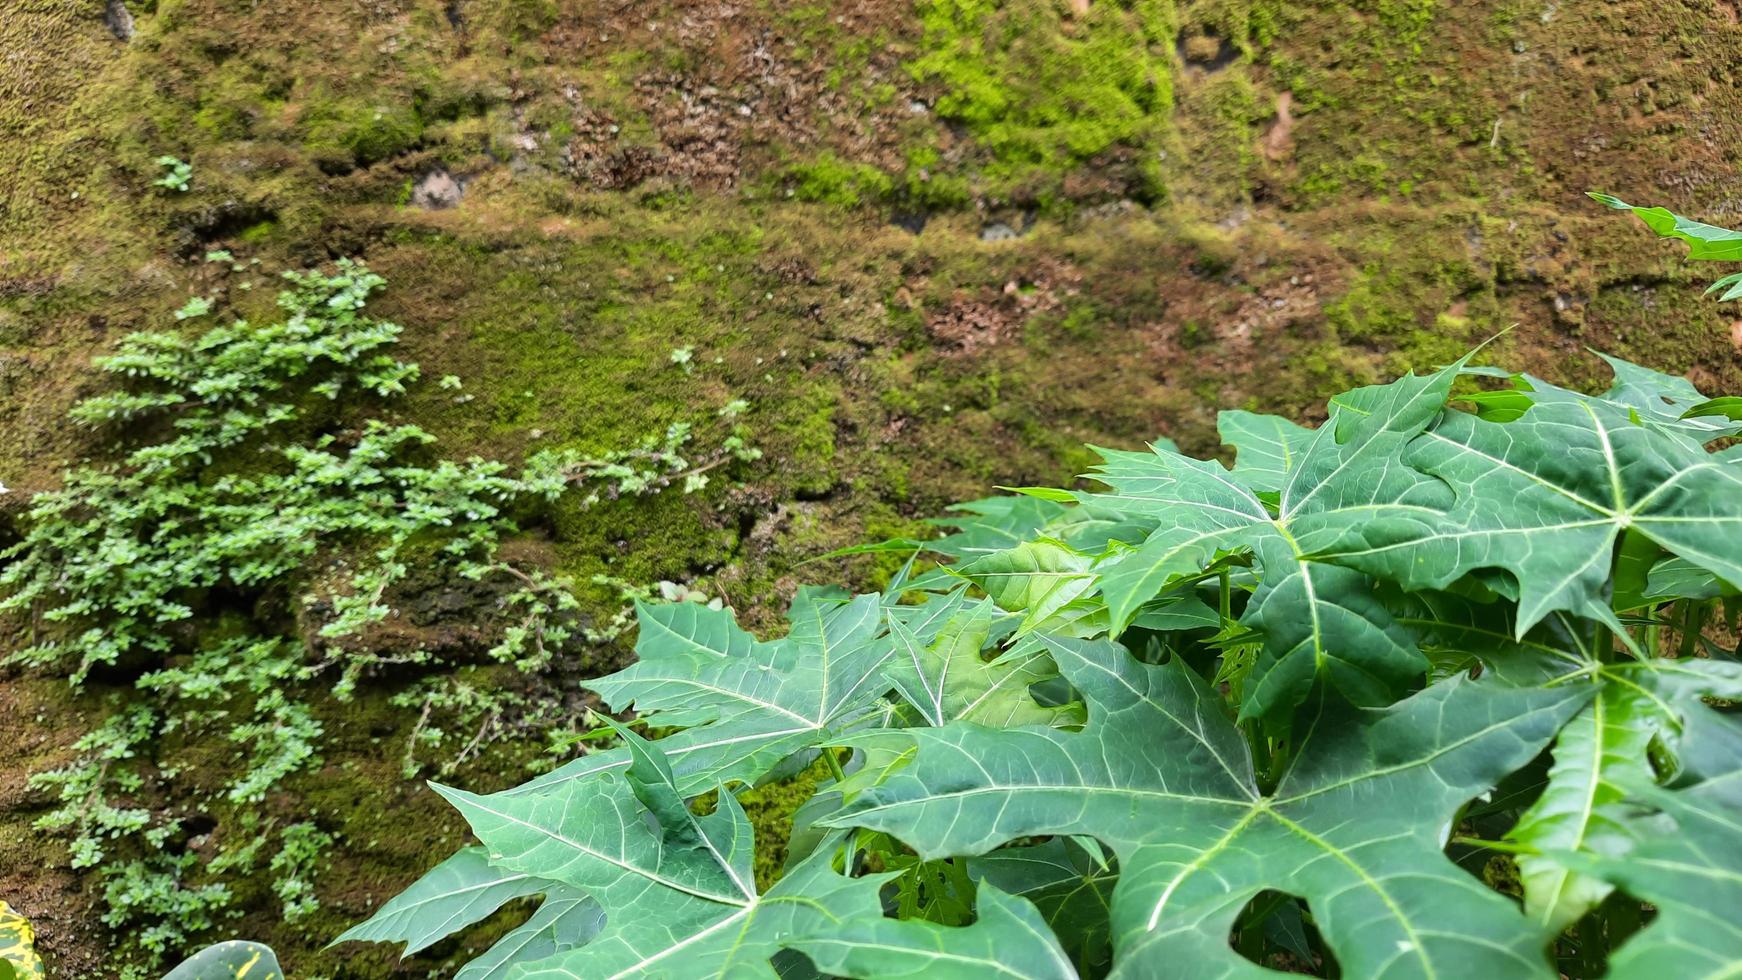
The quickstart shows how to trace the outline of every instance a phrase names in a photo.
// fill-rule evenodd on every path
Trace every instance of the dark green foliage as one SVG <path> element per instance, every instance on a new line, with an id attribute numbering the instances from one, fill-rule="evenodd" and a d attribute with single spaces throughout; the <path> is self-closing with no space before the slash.
<path id="1" fill-rule="evenodd" d="M 1707 448 L 1742 426 L 1682 410 L 1707 399 L 1686 382 L 1612 359 L 1617 382 L 1597 397 L 1465 364 L 1339 395 L 1318 429 L 1240 411 L 1221 417 L 1236 465 L 1194 460 L 1161 443 L 1146 452 L 1103 452 L 1099 492 L 1039 490 L 959 507 L 948 537 L 858 550 L 929 549 L 958 563 L 915 578 L 911 563 L 883 595 L 801 592 L 786 639 L 758 642 L 722 612 L 690 605 L 642 607 L 639 664 L 591 686 L 672 734 L 592 754 L 545 778 L 488 798 L 446 790 L 487 846 L 474 878 L 530 873 L 546 894 L 576 891 L 599 903 L 604 931 L 526 956 L 525 976 L 774 976 L 777 947 L 805 952 L 825 974 L 880 978 L 925 961 L 928 975 L 980 960 L 988 936 L 1001 972 L 1022 977 L 1097 976 L 1112 971 L 1158 976 L 1185 964 L 1209 975 L 1250 975 L 1254 964 L 1365 977 L 1596 976 L 1615 947 L 1614 976 L 1706 970 L 1714 958 L 1686 940 L 1698 911 L 1672 897 L 1694 853 L 1742 849 L 1731 728 L 1703 699 L 1742 696 L 1742 664 L 1698 632 L 1715 610 L 1732 611 L 1742 572 L 1742 458 Z M 764 893 L 733 892 L 747 843 L 732 791 L 806 766 L 820 753 L 832 775 L 795 817 L 786 878 Z M 421 942 L 469 917 L 408 917 L 399 907 L 444 886 L 447 864 L 350 937 Z M 1494 849 L 1517 856 L 1524 909 L 1458 867 Z M 777 938 L 761 930 L 765 905 L 789 898 L 830 910 L 827 923 L 782 917 Z M 883 909 L 853 905 L 843 873 L 894 887 Z M 1644 902 L 1671 903 L 1664 922 L 1625 942 Z M 1684 771 L 1706 781 L 1684 794 L 1665 791 Z M 1034 947 L 1033 921 L 1052 927 Z"/>

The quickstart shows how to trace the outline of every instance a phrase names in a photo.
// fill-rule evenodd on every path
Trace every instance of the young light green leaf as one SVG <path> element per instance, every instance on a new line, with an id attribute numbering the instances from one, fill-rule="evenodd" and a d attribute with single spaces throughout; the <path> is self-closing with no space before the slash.
<path id="1" fill-rule="evenodd" d="M 1525 893 L 1525 910 L 1547 937 L 1558 934 L 1606 897 L 1612 888 L 1604 881 L 1575 873 L 1551 854 L 1561 852 L 1608 852 L 1623 846 L 1626 840 L 1624 785 L 1653 778 L 1647 752 L 1658 726 L 1650 721 L 1656 709 L 1645 691 L 1611 683 L 1559 732 L 1554 747 L 1554 760 L 1544 792 L 1519 819 L 1508 838 L 1540 852 L 1520 855 L 1518 861 Z"/>
<path id="2" fill-rule="evenodd" d="M 1004 610 L 1024 613 L 1025 629 L 1044 622 L 1072 601 L 1085 595 L 1096 583 L 1090 570 L 1091 559 L 1052 539 L 1040 538 L 1006 550 L 985 555 L 960 567 L 958 573 L 982 588 Z"/>
<path id="3" fill-rule="evenodd" d="M 1597 192 L 1588 192 L 1588 196 L 1614 209 L 1630 211 L 1659 236 L 1679 239 L 1689 244 L 1689 258 L 1697 260 L 1742 261 L 1742 233 L 1684 218 L 1662 207 L 1646 207 L 1630 205 L 1610 195 Z"/>
<path id="4" fill-rule="evenodd" d="M 940 726 L 956 720 L 972 721 L 994 727 L 1059 724 L 1080 721 L 1080 709 L 1074 706 L 1045 707 L 1034 700 L 1029 687 L 1057 675 L 1049 657 L 1039 651 L 1007 655 L 987 664 L 982 659 L 998 609 L 987 600 L 959 610 L 943 625 L 929 644 L 897 618 L 889 622 L 896 650 L 886 670 L 893 685 L 929 725 Z"/>
<path id="5" fill-rule="evenodd" d="M 1633 846 L 1619 853 L 1554 855 L 1581 873 L 1598 877 L 1657 908 L 1655 919 L 1611 956 L 1607 976 L 1616 980 L 1645 980 L 1734 977 L 1742 960 L 1742 922 L 1734 913 L 1742 904 L 1742 725 L 1702 708 L 1690 721 L 1690 740 L 1700 747 L 1690 760 L 1704 781 L 1674 792 L 1643 781 L 1628 787 L 1635 801 L 1656 807 L 1663 816 L 1635 820 Z"/>

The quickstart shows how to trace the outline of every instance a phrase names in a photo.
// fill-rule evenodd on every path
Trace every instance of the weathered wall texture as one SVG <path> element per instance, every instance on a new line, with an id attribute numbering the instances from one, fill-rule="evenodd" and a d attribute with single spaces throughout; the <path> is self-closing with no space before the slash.
<path id="1" fill-rule="evenodd" d="M 1080 443 L 1131 445 L 1160 434 L 1211 452 L 1218 407 L 1308 413 L 1330 390 L 1444 362 L 1497 333 L 1491 359 L 1563 381 L 1601 383 L 1589 346 L 1689 376 L 1707 390 L 1742 391 L 1742 320 L 1698 295 L 1711 273 L 1581 196 L 1594 188 L 1723 223 L 1742 220 L 1735 156 L 1742 143 L 1742 33 L 1734 0 L 817 0 L 157 0 L 11 0 L 0 20 L 0 481 L 20 492 L 50 487 L 67 458 L 103 450 L 61 414 L 97 384 L 87 359 L 130 330 L 159 326 L 193 292 L 264 308 L 202 254 L 221 247 L 276 269 L 357 255 L 390 279 L 377 310 L 400 323 L 427 378 L 459 374 L 477 398 L 460 405 L 429 384 L 402 408 L 454 453 L 512 457 L 535 445 L 622 446 L 725 397 L 745 397 L 766 458 L 746 485 L 559 516 L 537 547 L 558 568 L 697 582 L 765 625 L 803 576 L 840 575 L 840 567 L 794 564 L 844 543 L 908 531 L 948 503 L 1004 485 L 1065 482 L 1081 464 Z M 317 921 L 304 933 L 277 926 L 269 896 L 251 896 L 240 930 L 278 945 L 294 975 L 319 975 L 342 960 L 312 951 L 452 848 L 463 829 L 419 784 L 398 779 L 396 751 L 408 721 L 378 691 L 331 713 L 325 766 L 272 806 L 307 814 L 341 836 Z M 58 678 L 0 675 L 0 716 L 10 720 L 0 780 L 0 896 L 30 914 L 62 976 L 101 976 L 107 939 L 60 844 L 28 829 L 42 805 L 22 776 L 58 763 L 103 703 L 100 691 L 73 701 Z M 452 778 L 492 790 L 519 778 L 512 750 Z M 193 163 L 189 192 L 151 187 L 163 153 Z M 346 957 L 345 976 L 387 976 L 388 950 Z M 669 351 L 692 345 L 698 371 L 672 371 Z M 0 500 L 0 544 L 17 512 L 18 494 Z"/>

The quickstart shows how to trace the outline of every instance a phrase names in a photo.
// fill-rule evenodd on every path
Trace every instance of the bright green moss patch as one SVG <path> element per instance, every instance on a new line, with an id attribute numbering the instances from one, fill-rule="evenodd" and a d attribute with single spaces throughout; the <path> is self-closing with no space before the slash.
<path id="1" fill-rule="evenodd" d="M 786 177 L 792 184 L 793 196 L 802 201 L 823 203 L 841 207 L 852 207 L 886 197 L 894 187 L 892 179 L 882 171 L 867 164 L 845 162 L 831 153 L 826 153 L 815 160 L 789 169 Z"/>
<path id="2" fill-rule="evenodd" d="M 987 0 L 923 0 L 919 12 L 924 31 L 918 56 L 909 66 L 914 77 L 943 87 L 935 107 L 938 115 L 964 124 L 990 155 L 983 174 L 990 194 L 1046 200 L 1059 193 L 1066 174 L 1086 161 L 1118 148 L 1132 156 L 1122 167 L 1123 193 L 1150 200 L 1163 195 L 1158 157 L 1168 133 L 1172 96 L 1170 63 L 1176 18 L 1171 0 L 1108 0 L 1090 5 L 1086 13 L 1074 16 L 1052 0 L 1019 0 L 1002 4 Z"/>

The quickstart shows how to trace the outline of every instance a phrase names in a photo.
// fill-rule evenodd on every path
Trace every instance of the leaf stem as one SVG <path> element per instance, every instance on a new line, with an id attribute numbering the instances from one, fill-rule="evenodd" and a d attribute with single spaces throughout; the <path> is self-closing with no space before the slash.
<path id="1" fill-rule="evenodd" d="M 1681 641 L 1678 657 L 1687 658 L 1695 656 L 1698 642 L 1704 627 L 1707 611 L 1706 603 L 1683 598 L 1684 612 Z"/>

